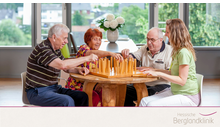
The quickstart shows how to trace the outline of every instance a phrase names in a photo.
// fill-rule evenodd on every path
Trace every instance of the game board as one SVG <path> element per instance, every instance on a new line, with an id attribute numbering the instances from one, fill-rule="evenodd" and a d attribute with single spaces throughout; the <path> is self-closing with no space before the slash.
<path id="1" fill-rule="evenodd" d="M 112 78 L 133 77 L 151 77 L 153 76 L 148 76 L 145 74 L 136 69 L 136 59 L 131 58 L 123 60 L 124 61 L 120 62 L 114 58 L 110 57 L 110 60 L 106 58 L 100 58 L 95 64 L 95 68 L 91 68 L 90 66 L 90 74 L 102 77 L 108 78 Z"/>

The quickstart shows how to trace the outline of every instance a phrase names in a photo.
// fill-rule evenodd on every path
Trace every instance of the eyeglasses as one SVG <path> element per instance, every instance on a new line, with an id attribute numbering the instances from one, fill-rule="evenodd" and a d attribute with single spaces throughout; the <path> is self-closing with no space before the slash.
<path id="1" fill-rule="evenodd" d="M 145 38 L 146 41 L 149 42 L 151 41 L 153 43 L 159 39 L 161 38 L 156 39 L 152 38 L 151 39 L 149 38 Z"/>

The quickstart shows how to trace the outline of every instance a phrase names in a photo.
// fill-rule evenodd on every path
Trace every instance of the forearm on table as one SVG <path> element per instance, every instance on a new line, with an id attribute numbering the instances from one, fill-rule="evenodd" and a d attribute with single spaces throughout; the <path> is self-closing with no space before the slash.
<path id="1" fill-rule="evenodd" d="M 159 71 L 158 76 L 170 82 L 181 85 L 181 86 L 185 85 L 186 81 L 185 79 L 180 77 L 181 76 L 176 76 L 161 72 L 160 73 Z"/>
<path id="2" fill-rule="evenodd" d="M 167 70 L 159 69 L 154 69 L 154 71 L 166 73 L 166 74 L 171 75 L 171 71 Z"/>

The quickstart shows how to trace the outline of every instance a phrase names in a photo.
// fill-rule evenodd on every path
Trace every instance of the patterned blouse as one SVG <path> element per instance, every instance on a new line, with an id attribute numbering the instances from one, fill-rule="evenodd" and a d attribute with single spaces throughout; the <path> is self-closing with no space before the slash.
<path id="1" fill-rule="evenodd" d="M 81 90 L 82 92 L 83 82 L 78 80 L 79 79 L 75 79 L 70 77 L 68 79 L 67 85 L 66 83 L 65 88 L 69 88 L 73 90 Z M 82 45 L 81 45 L 77 53 L 76 58 L 86 56 L 86 52 L 89 50 L 92 50 L 88 45 L 84 44 Z M 77 67 L 85 67 L 85 66 L 89 69 L 90 67 L 94 68 L 95 66 L 95 62 L 86 62 L 82 64 Z M 91 66 L 88 65 L 91 63 Z"/>

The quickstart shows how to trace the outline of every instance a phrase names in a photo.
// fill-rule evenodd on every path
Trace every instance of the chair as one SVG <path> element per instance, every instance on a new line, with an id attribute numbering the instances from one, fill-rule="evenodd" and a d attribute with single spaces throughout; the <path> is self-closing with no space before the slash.
<path id="1" fill-rule="evenodd" d="M 76 54 L 78 50 L 77 47 L 77 46 L 73 37 L 73 33 L 71 31 L 70 34 L 70 39 L 73 46 L 73 54 Z"/>
<path id="2" fill-rule="evenodd" d="M 200 102 L 198 106 L 200 106 L 202 102 L 202 92 L 203 82 L 203 78 L 204 76 L 200 74 L 196 74 L 197 80 L 198 86 L 199 84 L 200 92 Z"/>
<path id="3" fill-rule="evenodd" d="M 21 74 L 22 86 L 22 100 L 25 105 L 30 106 L 35 106 L 31 104 L 30 104 L 28 100 L 26 90 L 25 92 L 26 80 L 26 72 L 22 72 Z"/>

